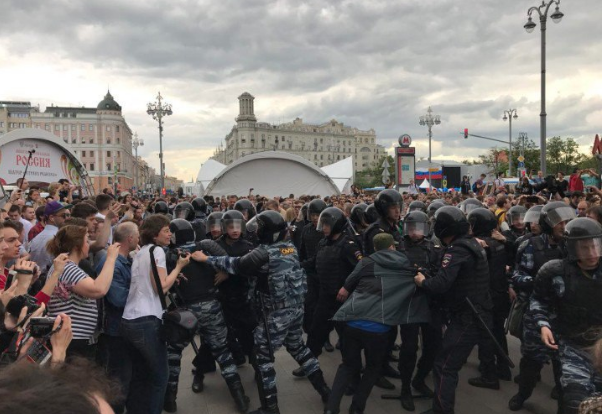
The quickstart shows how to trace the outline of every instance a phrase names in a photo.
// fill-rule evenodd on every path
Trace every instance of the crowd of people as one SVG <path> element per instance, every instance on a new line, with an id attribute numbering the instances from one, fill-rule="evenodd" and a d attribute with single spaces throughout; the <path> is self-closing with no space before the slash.
<path id="1" fill-rule="evenodd" d="M 415 396 L 433 399 L 429 413 L 454 413 L 458 373 L 477 345 L 480 375 L 467 381 L 476 388 L 500 389 L 500 381 L 515 381 L 517 389 L 507 407 L 519 412 L 534 392 L 544 366 L 551 361 L 556 385 L 550 397 L 557 400 L 559 414 L 592 413 L 602 405 L 594 396 L 601 390 L 602 316 L 596 304 L 602 293 L 602 221 L 601 190 L 578 183 L 582 173 L 576 170 L 568 181 L 557 178 L 526 181 L 511 189 L 499 175 L 490 186 L 483 177 L 472 184 L 465 178 L 459 193 L 385 190 L 367 194 L 355 187 L 351 195 L 292 195 L 272 198 L 259 196 L 149 197 L 107 190 L 87 198 L 66 180 L 51 185 L 46 198 L 23 178 L 1 208 L 0 229 L 0 310 L 2 314 L 0 388 L 0 412 L 36 412 L 69 403 L 74 413 L 146 413 L 176 412 L 183 350 L 194 347 L 192 392 L 204 391 L 204 374 L 219 369 L 237 410 L 246 413 L 251 405 L 237 368 L 247 363 L 253 367 L 260 401 L 254 414 L 279 414 L 274 353 L 283 346 L 300 366 L 289 375 L 306 377 L 324 404 L 324 414 L 339 414 L 343 395 L 353 395 L 349 414 L 363 414 L 373 387 L 395 389 L 391 379 L 400 380 L 402 410 L 415 411 Z M 342 359 L 331 385 L 326 383 L 319 361 L 321 353 L 340 351 Z M 514 376 L 508 353 L 507 334 L 521 339 L 521 359 Z"/>

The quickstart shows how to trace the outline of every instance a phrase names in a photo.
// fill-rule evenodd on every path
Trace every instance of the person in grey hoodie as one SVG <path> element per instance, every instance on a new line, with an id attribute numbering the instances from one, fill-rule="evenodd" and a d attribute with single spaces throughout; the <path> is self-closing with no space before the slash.
<path id="1" fill-rule="evenodd" d="M 415 287 L 413 278 L 416 273 L 405 254 L 396 250 L 396 241 L 389 233 L 379 233 L 373 239 L 375 253 L 361 260 L 338 293 L 338 300 L 345 301 L 332 319 L 341 325 L 345 341 L 341 341 L 342 363 L 338 368 L 329 399 L 324 414 L 338 414 L 341 400 L 349 383 L 360 375 L 362 364 L 361 353 L 364 349 L 366 360 L 365 370 L 355 393 L 349 410 L 349 414 L 360 414 L 364 412 L 366 401 L 375 383 L 380 376 L 384 359 L 387 354 L 389 333 L 393 326 L 411 323 L 430 322 L 430 313 L 426 295 Z"/>

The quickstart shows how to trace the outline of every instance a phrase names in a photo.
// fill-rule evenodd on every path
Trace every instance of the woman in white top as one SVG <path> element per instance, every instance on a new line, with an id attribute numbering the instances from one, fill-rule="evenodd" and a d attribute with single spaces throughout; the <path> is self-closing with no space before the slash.
<path id="1" fill-rule="evenodd" d="M 184 258 L 180 257 L 175 268 L 171 273 L 167 273 L 165 252 L 162 247 L 169 246 L 171 236 L 169 228 L 170 220 L 162 214 L 155 214 L 146 219 L 140 227 L 140 239 L 143 246 L 133 260 L 131 284 L 120 327 L 120 332 L 126 344 L 126 350 L 130 355 L 132 363 L 132 377 L 126 402 L 127 414 L 161 414 L 163 407 L 163 402 L 168 380 L 167 345 L 160 335 L 163 311 L 152 271 L 150 249 L 155 246 L 153 254 L 161 283 L 160 289 L 165 293 L 171 288 L 183 268 L 189 263 L 190 253 Z"/>

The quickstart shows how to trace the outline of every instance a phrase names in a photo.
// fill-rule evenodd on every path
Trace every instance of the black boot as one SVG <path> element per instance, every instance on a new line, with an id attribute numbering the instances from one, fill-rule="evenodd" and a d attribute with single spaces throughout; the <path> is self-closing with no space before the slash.
<path id="1" fill-rule="evenodd" d="M 402 390 L 400 398 L 401 402 L 401 406 L 407 411 L 415 411 L 415 406 L 413 400 L 412 394 L 410 389 L 404 389 L 406 390 Z"/>
<path id="2" fill-rule="evenodd" d="M 391 378 L 398 379 L 402 378 L 400 372 L 395 369 L 390 365 L 387 363 L 384 368 L 382 374 L 382 375 Z"/>
<path id="3" fill-rule="evenodd" d="M 202 374 L 195 374 L 193 377 L 192 387 L 192 391 L 195 393 L 199 393 L 203 391 L 204 387 L 204 375 Z"/>
<path id="4" fill-rule="evenodd" d="M 170 385 L 168 384 L 165 395 L 163 408 L 165 412 L 171 413 L 175 413 L 177 410 L 177 405 L 176 401 L 177 393 L 177 386 Z"/>
<path id="5" fill-rule="evenodd" d="M 472 378 L 468 380 L 469 384 L 475 387 L 491 389 L 495 390 L 499 390 L 500 388 L 499 380 L 491 378 L 488 378 L 484 376 L 479 376 L 481 377 Z"/>
<path id="6" fill-rule="evenodd" d="M 432 398 L 434 397 L 434 393 L 426 384 L 424 380 L 417 377 L 416 376 L 412 382 L 412 386 L 420 395 L 428 398 Z"/>
<path id="7" fill-rule="evenodd" d="M 326 383 L 323 376 L 323 372 L 319 369 L 307 377 L 316 391 L 320 394 L 322 401 L 326 404 L 329 398 L 331 390 Z"/>
<path id="8" fill-rule="evenodd" d="M 302 378 L 306 376 L 304 369 L 301 365 L 297 369 L 293 370 L 292 375 L 299 378 Z"/>
<path id="9" fill-rule="evenodd" d="M 249 413 L 250 414 L 280 414 L 276 394 L 262 399 L 262 404 L 260 408 Z"/>
<path id="10" fill-rule="evenodd" d="M 236 405 L 239 412 L 244 413 L 248 412 L 250 399 L 245 394 L 244 389 L 240 380 L 240 377 L 239 379 L 227 382 L 228 387 Z"/>
<path id="11" fill-rule="evenodd" d="M 381 376 L 377 381 L 375 384 L 375 386 L 382 389 L 391 390 L 395 389 L 395 386 L 383 376 Z"/>
<path id="12" fill-rule="evenodd" d="M 508 405 L 510 410 L 513 411 L 518 411 L 523 408 L 524 402 L 530 397 L 530 393 L 529 395 L 523 395 L 519 388 L 519 392 L 513 396 L 510 400 Z"/>
<path id="13" fill-rule="evenodd" d="M 328 338 L 324 344 L 324 350 L 328 352 L 334 352 L 334 348 L 330 341 L 330 338 Z"/>

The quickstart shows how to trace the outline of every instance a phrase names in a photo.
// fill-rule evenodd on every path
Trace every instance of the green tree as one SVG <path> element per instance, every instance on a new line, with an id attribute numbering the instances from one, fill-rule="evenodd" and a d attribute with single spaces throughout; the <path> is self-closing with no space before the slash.
<path id="1" fill-rule="evenodd" d="M 394 180 L 395 163 L 392 156 L 388 155 L 382 157 L 377 161 L 372 162 L 368 168 L 355 174 L 355 184 L 361 188 L 369 188 L 383 186 L 382 179 L 382 174 L 383 170 L 381 167 L 386 157 L 389 164 L 389 171 L 392 182 Z"/>
<path id="2" fill-rule="evenodd" d="M 561 172 L 568 174 L 583 161 L 587 158 L 584 154 L 579 153 L 579 146 L 573 138 L 562 139 L 559 135 L 551 138 L 547 142 L 547 148 L 546 161 L 548 168 L 548 172 L 554 174 Z"/>

